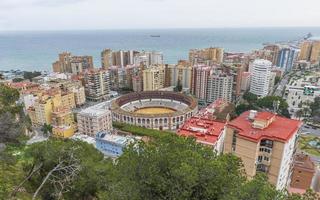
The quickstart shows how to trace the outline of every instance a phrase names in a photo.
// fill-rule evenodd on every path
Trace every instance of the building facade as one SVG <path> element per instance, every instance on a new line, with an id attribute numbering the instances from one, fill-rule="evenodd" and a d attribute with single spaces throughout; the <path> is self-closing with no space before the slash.
<path id="1" fill-rule="evenodd" d="M 251 178 L 255 176 L 258 172 L 266 173 L 270 182 L 275 185 L 277 189 L 284 189 L 288 186 L 290 178 L 290 170 L 292 165 L 298 131 L 302 123 L 300 121 L 284 118 L 272 113 L 266 112 L 248 111 L 243 113 L 238 117 L 227 124 L 226 133 L 224 144 L 224 153 L 232 153 L 241 158 L 243 162 L 245 171 L 248 177 Z"/>
<path id="2" fill-rule="evenodd" d="M 269 91 L 270 78 L 271 68 L 272 63 L 270 61 L 258 59 L 253 62 L 250 68 L 251 77 L 250 86 L 250 92 L 258 96 L 262 97 L 267 96 L 267 95 Z"/>
<path id="3" fill-rule="evenodd" d="M 219 73 L 215 73 L 211 74 L 208 78 L 207 89 L 207 102 L 210 103 L 211 103 L 219 99 L 222 99 L 228 102 L 230 102 L 232 101 L 233 81 L 233 76 L 229 75 L 225 73 L 217 72 Z"/>
<path id="4" fill-rule="evenodd" d="M 88 100 L 95 101 L 99 101 L 105 99 L 107 99 L 110 92 L 110 84 L 109 75 L 108 71 L 104 70 L 91 70 L 93 71 L 89 71 L 84 74 L 85 90 L 86 97 Z"/>
<path id="5" fill-rule="evenodd" d="M 153 91 L 158 90 L 164 87 L 165 73 L 164 67 L 160 66 L 154 66 L 147 69 L 143 70 L 143 91 Z"/>
<path id="6" fill-rule="evenodd" d="M 123 153 L 123 149 L 129 144 L 135 140 L 133 138 L 128 136 L 123 136 L 110 133 L 112 132 L 100 131 L 102 132 L 98 132 L 95 137 L 96 139 L 96 148 L 100 151 L 105 155 L 109 157 L 118 157 Z"/>
<path id="7" fill-rule="evenodd" d="M 111 131 L 112 129 L 112 116 L 111 111 L 104 107 L 94 106 L 93 106 L 83 110 L 77 114 L 77 118 L 78 132 L 82 134 L 88 135 L 92 137 L 95 137 L 96 132 L 105 131 Z"/>

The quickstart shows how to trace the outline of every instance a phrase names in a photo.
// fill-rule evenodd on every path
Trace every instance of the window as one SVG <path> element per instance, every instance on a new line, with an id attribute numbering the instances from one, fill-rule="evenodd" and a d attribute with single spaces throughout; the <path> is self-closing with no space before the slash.
<path id="1" fill-rule="evenodd" d="M 264 160 L 267 161 L 269 161 L 269 158 L 265 156 L 264 155 Z"/>
<path id="2" fill-rule="evenodd" d="M 235 151 L 236 150 L 236 146 L 237 138 L 236 133 L 233 133 L 232 144 L 232 151 Z"/>
<path id="3" fill-rule="evenodd" d="M 261 162 L 262 160 L 262 156 L 258 156 L 258 161 Z"/>

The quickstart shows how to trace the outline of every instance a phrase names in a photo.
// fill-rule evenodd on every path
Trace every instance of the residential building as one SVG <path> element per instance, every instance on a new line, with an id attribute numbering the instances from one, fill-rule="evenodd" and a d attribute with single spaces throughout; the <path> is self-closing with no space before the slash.
<path id="1" fill-rule="evenodd" d="M 207 87 L 207 98 L 206 98 L 208 103 L 211 103 L 219 99 L 222 99 L 228 102 L 232 101 L 233 81 L 233 76 L 229 74 L 221 72 L 222 71 L 215 71 L 215 72 L 211 74 L 208 78 Z"/>
<path id="2" fill-rule="evenodd" d="M 160 65 L 164 64 L 163 54 L 164 53 L 155 51 L 147 52 L 143 51 L 143 52 L 136 54 L 134 58 L 134 65 L 139 66 L 141 65 L 149 67 L 149 66 L 156 65 Z"/>
<path id="3" fill-rule="evenodd" d="M 270 78 L 271 68 L 272 63 L 269 61 L 260 59 L 256 59 L 252 64 L 250 67 L 251 78 L 250 85 L 250 92 L 258 96 L 262 97 L 267 96 L 267 95 L 269 91 Z"/>
<path id="4" fill-rule="evenodd" d="M 52 113 L 51 120 L 51 124 L 53 128 L 52 131 L 53 135 L 57 137 L 68 138 L 74 135 L 74 134 L 76 130 L 76 125 L 74 119 L 73 114 L 70 109 L 62 108 L 56 108 Z"/>
<path id="5" fill-rule="evenodd" d="M 320 41 L 314 41 L 312 45 L 312 49 L 310 57 L 310 61 L 311 63 L 315 63 L 319 64 L 320 60 Z"/>
<path id="6" fill-rule="evenodd" d="M 85 71 L 90 70 L 94 68 L 93 64 L 93 60 L 92 56 L 72 56 L 72 54 L 68 52 L 64 52 L 60 54 L 59 55 L 59 60 L 55 62 L 52 65 L 54 73 L 55 72 L 62 73 L 66 73 L 79 74 Z"/>
<path id="7" fill-rule="evenodd" d="M 201 49 L 191 49 L 189 52 L 189 61 L 191 65 L 196 65 L 201 64 L 210 65 L 223 62 L 223 55 L 224 51 L 222 48 L 214 47 L 209 47 L 211 48 Z"/>
<path id="8" fill-rule="evenodd" d="M 192 70 L 191 89 L 191 94 L 192 94 L 201 101 L 206 101 L 207 97 L 207 91 L 208 81 L 209 77 L 212 72 L 212 67 L 202 65 L 200 66 L 193 66 Z"/>
<path id="9" fill-rule="evenodd" d="M 191 81 L 192 67 L 191 67 L 187 65 L 168 65 L 165 72 L 167 83 L 166 87 L 173 86 L 177 86 L 179 82 L 181 84 L 182 88 L 186 88 L 190 89 L 191 87 Z"/>
<path id="10" fill-rule="evenodd" d="M 293 165 L 290 187 L 295 188 L 302 189 L 306 190 L 310 188 L 315 172 L 315 165 L 308 155 L 301 153 L 299 153 L 295 155 Z"/>
<path id="11" fill-rule="evenodd" d="M 250 72 L 244 72 L 242 73 L 241 86 L 241 91 L 244 92 L 248 91 L 250 88 L 250 76 L 251 76 Z"/>
<path id="12" fill-rule="evenodd" d="M 312 64 L 319 63 L 320 59 L 320 40 L 307 40 L 302 43 L 300 47 L 301 50 L 299 58 L 301 60 L 310 61 Z"/>
<path id="13" fill-rule="evenodd" d="M 281 117 L 275 114 L 268 112 L 259 112 L 251 110 L 243 113 L 238 117 L 228 123 L 226 127 L 226 133 L 224 141 L 224 153 L 232 153 L 237 156 L 242 160 L 246 174 L 249 178 L 253 178 L 259 171 L 267 174 L 270 183 L 274 184 L 278 190 L 284 189 L 288 186 L 290 178 L 290 170 L 292 166 L 294 151 L 295 153 L 296 140 L 298 136 L 298 130 L 302 124 L 300 121 Z"/>
<path id="14" fill-rule="evenodd" d="M 96 148 L 100 151 L 105 155 L 111 157 L 119 157 L 123 152 L 123 150 L 126 146 L 134 141 L 134 138 L 129 136 L 123 136 L 104 131 L 101 131 L 96 134 Z"/>
<path id="15" fill-rule="evenodd" d="M 304 104 L 308 104 L 314 102 L 315 97 L 320 97 L 320 81 L 319 76 L 320 74 L 315 72 L 315 73 L 307 77 L 296 80 L 294 80 L 287 85 L 286 88 L 285 95 L 286 93 L 286 101 L 288 104 L 288 109 L 290 114 L 294 114 L 299 110 L 305 106 Z"/>
<path id="16" fill-rule="evenodd" d="M 112 52 L 112 65 L 115 66 L 124 67 L 128 65 L 133 65 L 134 63 L 134 57 L 140 52 L 132 50 L 127 51 L 119 50 L 121 51 L 116 51 Z"/>
<path id="17" fill-rule="evenodd" d="M 165 76 L 164 67 L 162 66 L 153 66 L 143 70 L 143 91 L 152 91 L 160 89 L 164 87 L 164 82 Z"/>
<path id="18" fill-rule="evenodd" d="M 300 50 L 296 48 L 292 47 L 284 47 L 279 50 L 279 53 L 277 61 L 276 66 L 282 69 L 286 72 L 288 72 L 292 70 L 295 61 L 296 61 Z"/>
<path id="19" fill-rule="evenodd" d="M 95 137 L 96 132 L 105 131 L 111 131 L 112 129 L 112 117 L 111 112 L 108 107 L 108 106 L 103 103 L 93 106 L 89 107 L 85 109 L 84 109 L 77 114 L 77 119 L 78 131 L 79 133 L 88 135 L 92 137 Z"/>
<path id="20" fill-rule="evenodd" d="M 86 72 L 84 75 L 85 91 L 86 97 L 88 100 L 95 101 L 99 101 L 105 99 L 107 99 L 110 92 L 110 86 L 109 75 L 108 71 L 104 70 L 93 70 Z"/>
<path id="21" fill-rule="evenodd" d="M 110 49 L 104 49 L 101 53 L 101 60 L 102 68 L 107 70 L 108 69 L 112 66 L 112 50 Z"/>
<path id="22" fill-rule="evenodd" d="M 204 145 L 208 146 L 216 151 L 216 152 L 221 153 L 223 149 L 223 143 L 225 134 L 224 125 L 225 127 L 225 122 L 217 121 L 213 119 L 204 118 L 196 116 L 189 118 L 182 126 L 181 126 L 177 132 L 178 136 L 194 137 L 198 143 L 204 144 Z"/>
<path id="23" fill-rule="evenodd" d="M 312 50 L 312 46 L 313 42 L 311 41 L 305 41 L 301 44 L 300 49 L 299 60 L 311 61 L 310 60 Z"/>
<path id="24" fill-rule="evenodd" d="M 133 76 L 132 79 L 133 91 L 135 92 L 139 92 L 143 91 L 143 78 L 141 76 L 137 75 L 135 76 Z"/>

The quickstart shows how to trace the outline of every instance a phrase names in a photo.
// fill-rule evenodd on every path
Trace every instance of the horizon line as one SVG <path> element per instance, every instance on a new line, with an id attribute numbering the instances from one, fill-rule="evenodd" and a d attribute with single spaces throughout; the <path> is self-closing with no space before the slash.
<path id="1" fill-rule="evenodd" d="M 178 30 L 195 29 L 193 30 L 199 29 L 197 30 L 206 29 L 273 29 L 284 29 L 289 28 L 287 29 L 294 28 L 320 28 L 320 26 L 242 26 L 238 26 L 230 27 L 232 26 L 227 26 L 225 27 L 178 27 L 176 28 L 172 27 L 164 28 L 166 27 L 160 28 L 99 28 L 69 29 L 14 29 L 0 30 L 0 32 L 52 32 L 73 31 L 110 31 L 129 30 L 127 31 L 134 30 L 138 31 L 141 30 Z"/>

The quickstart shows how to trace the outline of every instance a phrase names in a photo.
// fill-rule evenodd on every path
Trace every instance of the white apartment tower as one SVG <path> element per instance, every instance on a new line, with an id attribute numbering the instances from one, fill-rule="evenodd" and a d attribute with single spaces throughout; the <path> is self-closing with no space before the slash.
<path id="1" fill-rule="evenodd" d="M 272 64 L 270 61 L 261 59 L 256 59 L 252 64 L 250 67 L 251 76 L 250 87 L 250 92 L 258 96 L 262 97 L 267 96 L 267 95 L 269 91 L 269 86 L 271 71 Z"/>

